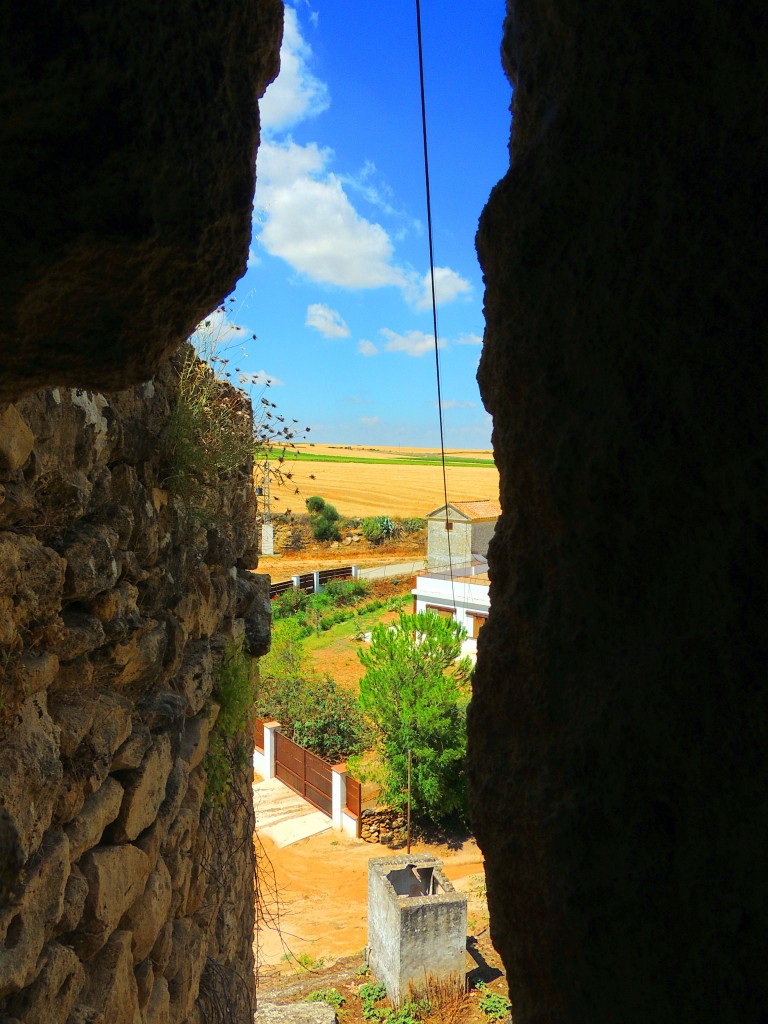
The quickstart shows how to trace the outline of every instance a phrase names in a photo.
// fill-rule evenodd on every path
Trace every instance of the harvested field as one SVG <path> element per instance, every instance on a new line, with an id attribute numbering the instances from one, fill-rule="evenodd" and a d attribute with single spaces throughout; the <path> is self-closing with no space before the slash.
<path id="1" fill-rule="evenodd" d="M 335 506 L 342 515 L 349 517 L 388 514 L 394 517 L 424 516 L 444 503 L 442 468 L 434 464 L 413 465 L 414 454 L 432 460 L 440 456 L 436 449 L 386 448 L 371 448 L 317 445 L 313 448 L 298 446 L 302 454 L 335 455 L 352 459 L 356 456 L 367 461 L 328 462 L 304 460 L 285 463 L 285 470 L 293 476 L 281 486 L 273 480 L 272 489 L 275 511 L 303 511 L 306 498 L 317 493 Z M 448 463 L 446 471 L 449 502 L 499 497 L 499 478 L 496 466 L 468 466 Z M 446 455 L 456 458 L 490 459 L 493 455 L 487 451 L 453 450 Z"/>

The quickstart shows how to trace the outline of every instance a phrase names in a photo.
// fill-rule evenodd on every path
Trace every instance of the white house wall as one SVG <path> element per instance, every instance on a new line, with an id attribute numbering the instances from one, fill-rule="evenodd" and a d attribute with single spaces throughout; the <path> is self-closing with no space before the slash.
<path id="1" fill-rule="evenodd" d="M 475 584 L 454 580 L 453 586 L 450 579 L 438 579 L 427 576 L 417 576 L 416 587 L 412 592 L 415 599 L 415 612 L 427 611 L 429 605 L 455 609 L 455 618 L 466 628 L 468 635 L 472 637 L 473 617 L 468 613 L 475 612 L 487 615 L 490 605 L 488 584 Z"/>

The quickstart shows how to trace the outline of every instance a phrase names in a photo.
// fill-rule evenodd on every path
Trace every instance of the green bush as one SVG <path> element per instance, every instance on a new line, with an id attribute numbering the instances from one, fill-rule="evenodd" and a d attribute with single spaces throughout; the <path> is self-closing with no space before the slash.
<path id="1" fill-rule="evenodd" d="M 271 717 L 281 722 L 285 735 L 331 762 L 341 761 L 367 748 L 368 731 L 359 707 L 352 695 L 341 689 L 331 678 L 314 675 L 309 668 L 301 641 L 302 626 L 294 620 L 286 620 L 273 630 L 272 649 L 260 662 L 262 684 L 256 699 L 256 713 L 261 717 Z"/>
<path id="2" fill-rule="evenodd" d="M 329 596 L 334 604 L 338 606 L 344 606 L 356 604 L 359 600 L 370 592 L 370 585 L 366 580 L 360 578 L 356 579 L 348 579 L 332 580 L 325 585 L 322 592 Z"/>
<path id="3" fill-rule="evenodd" d="M 379 517 L 373 517 L 362 520 L 361 531 L 366 541 L 373 545 L 377 545 L 383 542 L 385 538 L 381 522 Z"/>
<path id="4" fill-rule="evenodd" d="M 414 517 L 401 520 L 401 526 L 403 533 L 410 534 L 418 532 L 424 529 L 426 524 L 424 519 Z"/>
<path id="5" fill-rule="evenodd" d="M 310 514 L 321 512 L 325 507 L 326 504 L 324 499 L 319 496 L 315 495 L 310 497 L 306 501 L 306 507 Z"/>
<path id="6" fill-rule="evenodd" d="M 309 595 L 303 590 L 291 588 L 272 599 L 271 605 L 272 609 L 272 616 L 274 620 L 279 620 L 292 616 L 308 607 L 309 603 Z"/>
<path id="7" fill-rule="evenodd" d="M 323 512 L 314 516 L 311 522 L 311 527 L 314 538 L 320 541 L 340 541 L 341 535 L 338 521 L 338 512 L 331 506 L 326 506 Z M 329 509 L 336 513 L 335 518 L 329 517 L 328 513 Z"/>

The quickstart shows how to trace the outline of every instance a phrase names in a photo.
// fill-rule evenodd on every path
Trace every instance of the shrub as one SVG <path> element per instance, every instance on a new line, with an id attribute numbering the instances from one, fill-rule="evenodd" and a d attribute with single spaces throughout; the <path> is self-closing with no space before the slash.
<path id="1" fill-rule="evenodd" d="M 322 513 L 317 514 L 312 520 L 311 525 L 313 535 L 316 540 L 323 541 L 339 541 L 341 537 L 340 529 L 338 523 L 338 512 L 331 506 L 326 506 Z M 336 514 L 335 518 L 329 518 L 328 513 L 329 508 Z"/>
<path id="2" fill-rule="evenodd" d="M 370 585 L 366 580 L 360 578 L 356 579 L 350 579 L 332 580 L 325 585 L 323 592 L 328 595 L 335 605 L 342 607 L 355 604 L 370 592 Z"/>
<path id="3" fill-rule="evenodd" d="M 276 596 L 271 602 L 273 619 L 278 620 L 286 618 L 306 609 L 309 604 L 309 596 L 305 591 L 298 589 L 292 588 Z"/>
<path id="4" fill-rule="evenodd" d="M 325 500 L 319 496 L 315 495 L 310 497 L 306 500 L 306 507 L 310 514 L 322 512 L 326 505 Z"/>
<path id="5" fill-rule="evenodd" d="M 410 534 L 418 532 L 425 528 L 425 519 L 415 518 L 402 519 L 400 524 L 403 532 L 406 534 Z"/>
<path id="6" fill-rule="evenodd" d="M 287 736 L 318 755 L 332 762 L 342 761 L 366 748 L 369 735 L 362 714 L 353 696 L 342 689 L 330 678 L 314 675 L 308 667 L 301 640 L 302 627 L 294 620 L 285 620 L 273 632 L 272 650 L 260 662 L 262 685 L 256 699 L 257 714 L 261 717 L 271 717 L 280 721 Z"/>
<path id="7" fill-rule="evenodd" d="M 363 519 L 361 526 L 361 531 L 366 541 L 373 545 L 377 545 L 383 542 L 384 538 L 384 532 L 379 517 Z"/>

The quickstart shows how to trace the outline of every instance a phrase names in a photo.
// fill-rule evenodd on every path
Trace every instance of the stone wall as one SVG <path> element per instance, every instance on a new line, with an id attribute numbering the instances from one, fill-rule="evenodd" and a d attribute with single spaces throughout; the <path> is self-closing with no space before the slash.
<path id="1" fill-rule="evenodd" d="M 137 388 L 108 395 L 57 387 L 0 407 L 0 903 L 0 1017 L 34 1024 L 163 1024 L 201 1021 L 213 1005 L 228 1005 L 232 1021 L 248 1021 L 253 982 L 252 940 L 254 905 L 253 819 L 249 777 L 238 774 L 222 812 L 212 813 L 204 802 L 208 738 L 219 708 L 211 696 L 218 661 L 227 642 L 244 637 L 251 654 L 265 653 L 269 635 L 268 578 L 247 571 L 254 564 L 249 467 L 215 484 L 222 507 L 203 526 L 164 485 L 163 435 L 176 394 L 177 355 L 153 380 Z"/>

